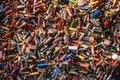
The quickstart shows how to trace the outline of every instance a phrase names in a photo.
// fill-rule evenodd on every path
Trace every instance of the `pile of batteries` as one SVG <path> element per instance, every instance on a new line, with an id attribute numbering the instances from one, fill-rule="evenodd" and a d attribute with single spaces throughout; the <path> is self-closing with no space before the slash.
<path id="1" fill-rule="evenodd" d="M 120 59 L 120 0 L 0 0 L 0 80 L 120 80 L 120 63 L 119 65 Z"/>

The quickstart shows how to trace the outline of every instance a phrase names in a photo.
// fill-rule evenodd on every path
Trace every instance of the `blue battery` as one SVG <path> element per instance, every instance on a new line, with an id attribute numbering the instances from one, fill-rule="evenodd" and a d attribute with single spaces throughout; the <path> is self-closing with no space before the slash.
<path id="1" fill-rule="evenodd" d="M 92 77 L 91 79 L 88 75 L 86 78 L 86 80 L 92 80 Z"/>
<path id="2" fill-rule="evenodd" d="M 45 63 L 40 63 L 42 64 L 37 64 L 38 67 L 47 67 L 47 64 Z"/>
<path id="3" fill-rule="evenodd" d="M 51 75 L 52 80 L 55 76 L 57 72 L 57 70 L 55 68 Z"/>
<path id="4" fill-rule="evenodd" d="M 101 10 L 96 10 L 94 11 L 90 14 L 91 18 L 95 18 L 101 15 L 102 14 Z"/>
<path id="5" fill-rule="evenodd" d="M 72 54 L 68 54 L 64 59 L 65 61 L 71 58 L 72 56 Z"/>
<path id="6" fill-rule="evenodd" d="M 4 64 L 0 64 L 0 70 L 2 67 L 3 69 L 5 65 L 6 67 L 7 63 L 2 63 Z"/>
<path id="7" fill-rule="evenodd" d="M 62 75 L 62 72 L 59 67 L 56 66 L 55 68 L 58 72 L 59 75 Z"/>
<path id="8" fill-rule="evenodd" d="M 68 1 L 70 0 L 65 0 L 66 3 L 70 2 Z"/>

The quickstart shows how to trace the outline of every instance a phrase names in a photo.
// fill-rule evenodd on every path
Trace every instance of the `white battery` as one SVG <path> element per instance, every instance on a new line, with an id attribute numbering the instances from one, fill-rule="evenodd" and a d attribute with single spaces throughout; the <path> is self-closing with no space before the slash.
<path id="1" fill-rule="evenodd" d="M 120 62 L 120 56 L 116 54 L 113 54 L 112 57 L 112 59 L 116 60 Z"/>
<path id="2" fill-rule="evenodd" d="M 68 46 L 68 49 L 71 50 L 77 50 L 78 49 L 77 46 Z"/>

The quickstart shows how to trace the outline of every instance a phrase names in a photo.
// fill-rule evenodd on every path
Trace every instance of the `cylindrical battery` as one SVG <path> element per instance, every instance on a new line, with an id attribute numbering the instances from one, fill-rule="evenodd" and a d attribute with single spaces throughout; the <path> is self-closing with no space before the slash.
<path id="1" fill-rule="evenodd" d="M 113 54 L 112 57 L 112 59 L 116 60 L 120 62 L 120 56 L 116 54 Z"/>

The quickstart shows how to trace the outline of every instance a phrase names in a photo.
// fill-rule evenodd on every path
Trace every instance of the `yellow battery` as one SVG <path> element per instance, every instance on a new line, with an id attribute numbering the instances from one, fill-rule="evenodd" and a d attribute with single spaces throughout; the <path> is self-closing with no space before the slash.
<path id="1" fill-rule="evenodd" d="M 53 53 L 55 54 L 59 51 L 60 51 L 61 48 L 60 47 L 56 47 Z"/>
<path id="2" fill-rule="evenodd" d="M 70 26 L 69 30 L 74 31 L 78 30 L 75 28 L 71 28 Z"/>
<path id="3" fill-rule="evenodd" d="M 64 31 L 67 36 L 71 35 L 70 34 L 68 29 L 66 28 L 64 28 Z"/>
<path id="4" fill-rule="evenodd" d="M 100 2 L 98 1 L 94 1 L 96 2 L 92 2 L 88 5 L 91 7 L 92 7 L 98 4 Z"/>
<path id="5" fill-rule="evenodd" d="M 31 76 L 39 75 L 39 72 L 34 72 L 32 73 L 28 74 Z"/>
<path id="6" fill-rule="evenodd" d="M 18 40 L 20 42 L 22 42 L 22 38 L 17 32 Z"/>
<path id="7" fill-rule="evenodd" d="M 83 62 L 85 58 L 84 57 L 84 56 L 80 55 L 79 57 Z"/>
<path id="8" fill-rule="evenodd" d="M 58 72 L 56 72 L 56 74 L 54 78 L 54 80 L 56 80 L 57 76 L 58 76 Z"/>

